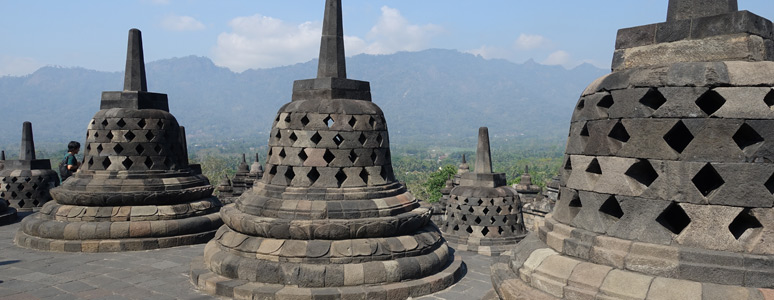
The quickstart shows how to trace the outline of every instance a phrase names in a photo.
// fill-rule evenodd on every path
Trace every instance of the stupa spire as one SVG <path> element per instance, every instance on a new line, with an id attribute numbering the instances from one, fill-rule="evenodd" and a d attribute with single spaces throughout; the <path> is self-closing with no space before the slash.
<path id="1" fill-rule="evenodd" d="M 141 31 L 134 28 L 129 30 L 127 53 L 124 84 L 124 91 L 140 91 L 147 92 L 147 84 L 144 60 Z"/>
<path id="2" fill-rule="evenodd" d="M 19 160 L 36 160 L 35 153 L 35 149 L 33 137 L 32 126 L 31 122 L 24 122 L 23 125 L 21 146 L 20 151 L 20 155 Z"/>
<path id="3" fill-rule="evenodd" d="M 669 0 L 667 18 L 667 22 L 671 22 L 680 20 L 689 19 L 723 14 L 738 11 L 738 4 L 737 0 Z"/>
<path id="4" fill-rule="evenodd" d="M 343 34 L 341 0 L 326 0 L 322 34 L 318 67 L 318 78 L 347 78 L 346 74 L 345 53 Z"/>
<path id="5" fill-rule="evenodd" d="M 476 155 L 475 173 L 492 173 L 492 167 L 490 147 L 489 136 L 487 127 L 480 127 L 479 129 L 477 150 Z"/>

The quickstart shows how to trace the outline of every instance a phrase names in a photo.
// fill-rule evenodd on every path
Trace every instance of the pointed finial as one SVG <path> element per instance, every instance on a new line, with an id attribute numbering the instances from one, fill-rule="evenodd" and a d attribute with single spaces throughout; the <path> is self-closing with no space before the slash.
<path id="1" fill-rule="evenodd" d="M 35 153 L 35 149 L 33 137 L 32 126 L 31 122 L 24 122 L 23 125 L 22 139 L 20 153 L 20 160 L 36 160 Z"/>
<path id="2" fill-rule="evenodd" d="M 147 92 L 147 86 L 145 68 L 142 42 L 142 38 L 140 30 L 134 28 L 129 30 L 126 66 L 125 72 L 124 89 L 126 91 L 140 91 Z"/>
<path id="3" fill-rule="evenodd" d="M 667 16 L 667 22 L 688 19 L 693 19 L 701 17 L 711 16 L 738 11 L 738 0 L 669 0 Z"/>
<path id="4" fill-rule="evenodd" d="M 529 174 L 529 166 L 527 165 L 525 165 L 525 174 Z"/>
<path id="5" fill-rule="evenodd" d="M 466 161 L 466 156 L 464 153 L 462 156 L 462 163 L 464 164 L 468 163 Z"/>
<path id="6" fill-rule="evenodd" d="M 479 129 L 477 150 L 476 155 L 477 153 L 475 168 L 475 172 L 480 174 L 485 173 L 492 173 L 492 165 L 490 153 L 490 147 L 489 136 L 487 127 L 480 127 Z"/>
<path id="7" fill-rule="evenodd" d="M 3 151 L 0 151 L 0 160 L 4 160 L 2 161 L 6 160 L 6 157 L 4 149 Z"/>
<path id="8" fill-rule="evenodd" d="M 254 162 L 256 163 L 260 163 L 259 158 L 259 154 L 257 153 L 255 153 L 255 158 Z"/>
<path id="9" fill-rule="evenodd" d="M 346 78 L 345 50 L 344 46 L 342 16 L 341 0 L 326 0 L 319 59 L 318 64 L 318 78 L 325 78 L 329 77 L 336 78 Z"/>

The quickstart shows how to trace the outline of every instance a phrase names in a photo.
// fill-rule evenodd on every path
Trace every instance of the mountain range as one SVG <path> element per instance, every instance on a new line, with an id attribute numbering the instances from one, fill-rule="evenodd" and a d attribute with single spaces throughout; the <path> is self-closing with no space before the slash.
<path id="1" fill-rule="evenodd" d="M 459 140 L 474 140 L 479 126 L 488 126 L 493 135 L 516 139 L 539 138 L 560 141 L 566 136 L 573 107 L 585 86 L 609 71 L 585 64 L 569 70 L 559 66 L 548 66 L 529 61 L 522 64 L 496 59 L 490 60 L 454 50 L 431 49 L 417 52 L 401 52 L 389 55 L 358 55 L 347 59 L 348 78 L 371 81 L 373 101 L 383 109 L 389 126 L 393 144 L 412 142 L 440 144 L 453 144 Z M 255 69 L 237 73 L 215 65 L 209 58 L 191 56 L 156 61 L 146 64 L 149 91 L 168 94 L 170 110 L 186 129 L 189 142 L 225 142 L 236 139 L 254 141 L 258 145 L 265 144 L 273 120 L 279 108 L 290 100 L 294 80 L 313 78 L 316 74 L 317 61 L 269 69 Z M 84 139 L 87 124 L 99 107 L 101 91 L 122 90 L 123 72 L 105 72 L 76 68 L 49 67 L 21 77 L 0 76 L 0 145 L 19 144 L 22 121 L 33 121 L 36 141 L 57 143 Z"/>

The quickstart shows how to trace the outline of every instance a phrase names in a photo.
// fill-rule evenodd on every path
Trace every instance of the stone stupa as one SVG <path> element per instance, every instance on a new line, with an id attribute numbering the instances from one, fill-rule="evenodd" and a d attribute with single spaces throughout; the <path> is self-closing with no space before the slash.
<path id="1" fill-rule="evenodd" d="M 262 179 L 262 178 L 264 174 L 264 169 L 259 160 L 259 156 L 256 152 L 254 162 L 251 164 L 250 169 L 248 175 L 248 179 L 249 179 L 246 183 L 246 189 L 248 189 L 252 188 L 255 182 L 256 181 Z"/>
<path id="2" fill-rule="evenodd" d="M 532 183 L 531 175 L 529 173 L 529 167 L 525 165 L 525 171 L 521 176 L 521 180 L 518 184 L 514 184 L 513 186 L 519 194 L 521 201 L 526 204 L 532 202 L 536 200 L 541 196 L 542 188 L 539 186 Z"/>
<path id="3" fill-rule="evenodd" d="M 17 217 L 17 212 L 15 208 L 9 207 L 9 203 L 4 199 L 0 198 L 0 225 L 8 224 L 16 221 Z M 0 151 L 0 170 L 4 169 L 4 162 L 6 158 L 5 155 L 5 151 Z"/>
<path id="4" fill-rule="evenodd" d="M 8 160 L 2 159 L 4 167 L 0 172 L 0 197 L 6 200 L 8 205 L 20 212 L 27 212 L 36 211 L 51 199 L 50 190 L 59 185 L 59 177 L 55 170 L 51 170 L 51 163 L 49 159 L 36 159 L 32 125 L 30 122 L 23 122 L 22 135 L 19 160 Z"/>
<path id="5" fill-rule="evenodd" d="M 774 165 L 774 37 L 772 22 L 747 11 L 738 11 L 736 0 L 669 0 L 667 22 L 619 30 L 611 73 L 593 82 L 582 94 L 573 114 L 562 174 L 560 196 L 553 213 L 546 217 L 544 226 L 513 248 L 512 254 L 492 266 L 493 285 L 502 299 L 767 299 L 774 294 Z"/>
<path id="6" fill-rule="evenodd" d="M 141 35 L 140 30 L 132 29 L 129 33 L 124 91 L 103 92 L 100 109 L 89 123 L 86 138 L 83 166 L 59 187 L 51 190 L 54 201 L 49 201 L 39 212 L 24 219 L 15 238 L 16 245 L 43 250 L 77 252 L 108 252 L 152 249 L 206 242 L 213 237 L 215 231 L 222 223 L 218 214 L 221 203 L 212 194 L 214 189 L 197 165 L 189 165 L 183 128 L 169 111 L 167 95 L 147 92 Z"/>
<path id="7" fill-rule="evenodd" d="M 474 252 L 490 256 L 495 256 L 509 249 L 526 235 L 526 230 L 523 222 L 519 197 L 514 189 L 506 184 L 505 173 L 493 173 L 490 152 L 488 128 L 480 127 L 478 137 L 475 170 L 461 175 L 460 184 L 451 190 L 446 209 L 446 218 L 443 228 L 444 236 L 455 249 Z"/>
<path id="8" fill-rule="evenodd" d="M 271 131 L 266 171 L 262 179 L 240 197 L 235 204 L 224 207 L 221 213 L 225 224 L 205 248 L 204 256 L 192 262 L 191 280 L 201 290 L 219 296 L 260 299 L 305 297 L 309 299 L 403 299 L 439 291 L 449 286 L 462 274 L 461 259 L 454 256 L 436 226 L 430 222 L 430 213 L 394 177 L 391 163 L 388 132 L 383 112 L 372 102 L 369 83 L 348 79 L 346 75 L 341 7 L 341 0 L 326 0 L 325 13 L 317 78 L 294 82 L 292 101 L 280 108 Z"/>

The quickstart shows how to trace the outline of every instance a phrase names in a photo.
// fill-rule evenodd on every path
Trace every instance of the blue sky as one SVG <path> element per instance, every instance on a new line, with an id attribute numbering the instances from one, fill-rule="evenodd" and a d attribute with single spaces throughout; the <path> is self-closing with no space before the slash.
<path id="1" fill-rule="evenodd" d="M 138 0 L 116 1 L 77 0 L 59 1 L 22 1 L 0 0 L 0 75 L 26 75 L 45 65 L 85 68 L 106 71 L 121 71 L 124 64 L 127 30 L 134 27 L 143 30 L 146 61 L 193 55 L 210 57 L 216 64 L 239 72 L 251 68 L 266 68 L 308 61 L 316 56 L 319 43 L 320 26 L 324 0 L 226 0 L 216 1 L 194 0 Z M 665 21 L 667 0 L 544 0 L 540 1 L 504 0 L 461 1 L 453 0 L 343 0 L 344 22 L 348 56 L 360 53 L 381 54 L 437 48 L 453 49 L 480 55 L 486 58 L 502 58 L 521 63 L 531 58 L 540 63 L 573 67 L 586 61 L 604 69 L 609 67 L 617 29 Z M 774 17 L 774 5 L 771 0 L 740 0 L 739 7 L 770 19 Z"/>

